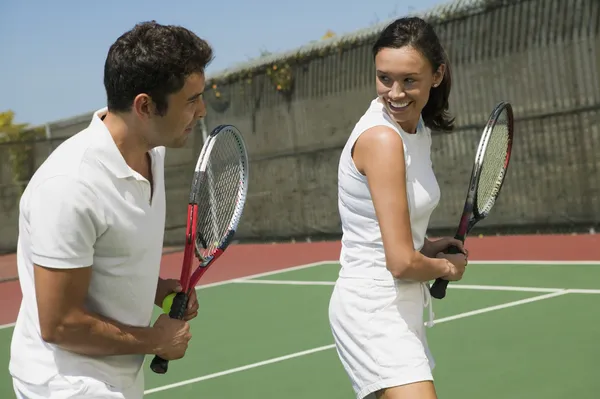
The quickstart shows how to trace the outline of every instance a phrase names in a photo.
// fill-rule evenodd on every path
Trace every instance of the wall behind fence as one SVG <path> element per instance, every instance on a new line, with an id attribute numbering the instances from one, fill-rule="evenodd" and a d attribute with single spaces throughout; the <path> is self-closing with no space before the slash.
<path id="1" fill-rule="evenodd" d="M 498 233 L 587 229 L 600 223 L 600 82 L 598 74 L 600 67 L 599 1 L 594 0 L 525 0 L 476 2 L 439 19 L 435 26 L 451 60 L 453 79 L 451 110 L 457 119 L 457 130 L 451 135 L 435 134 L 432 147 L 434 166 L 442 189 L 442 200 L 431 220 L 431 232 L 452 232 L 456 227 L 462 208 L 475 150 L 484 123 L 496 103 L 505 99 L 513 104 L 516 118 L 516 142 L 505 186 L 492 216 L 478 227 L 479 231 Z M 272 237 L 338 235 L 340 231 L 337 203 L 337 165 L 340 152 L 354 125 L 375 96 L 374 69 L 370 47 L 380 29 L 358 38 L 363 44 L 314 59 L 306 64 L 293 66 L 294 87 L 289 97 L 281 94 L 265 74 L 217 86 L 220 98 L 208 97 L 213 109 L 207 119 L 209 126 L 225 123 L 235 123 L 246 135 L 250 149 L 252 178 L 248 205 L 238 237 L 261 239 Z M 280 67 L 289 60 L 272 61 Z"/>
<path id="2" fill-rule="evenodd" d="M 27 182 L 15 183 L 12 178 L 13 172 L 9 160 L 11 152 L 17 149 L 22 150 L 24 145 L 30 147 L 31 163 L 31 171 L 35 170 L 57 146 L 74 134 L 88 126 L 91 120 L 92 113 L 70 119 L 49 124 L 50 139 L 26 143 L 0 143 L 0 253 L 7 253 L 16 251 L 18 232 L 18 206 L 22 190 Z M 169 149 L 166 156 L 165 165 L 165 178 L 167 202 L 167 216 L 166 221 L 165 244 L 181 245 L 185 227 L 185 216 L 189 194 L 189 190 L 196 158 L 202 143 L 202 132 L 198 126 L 185 147 L 178 149 Z"/>
<path id="3" fill-rule="evenodd" d="M 432 148 L 434 166 L 442 189 L 442 200 L 431 220 L 431 232 L 453 232 L 461 212 L 475 149 L 484 123 L 496 103 L 505 99 L 513 104 L 516 118 L 516 140 L 505 186 L 492 215 L 477 230 L 502 234 L 511 232 L 579 230 L 600 225 L 600 77 L 600 3 L 596 0 L 485 0 L 467 2 L 462 0 L 424 15 L 433 21 L 451 61 L 453 81 L 450 110 L 456 116 L 457 128 L 453 134 L 435 134 Z M 206 97 L 209 110 L 206 122 L 209 129 L 223 123 L 234 124 L 245 134 L 251 160 L 249 197 L 237 238 L 247 240 L 261 240 L 329 236 L 340 236 L 340 227 L 337 206 L 337 166 L 340 152 L 350 132 L 375 95 L 374 70 L 370 47 L 381 26 L 331 41 L 331 47 L 316 50 L 324 54 L 304 62 L 296 62 L 302 51 L 283 59 L 274 59 L 258 66 L 260 73 L 251 74 L 251 66 L 238 72 L 235 79 L 218 77 L 208 82 Z M 185 207 L 194 161 L 203 142 L 199 128 L 186 148 L 167 152 L 166 178 L 168 202 L 166 244 L 181 244 L 185 222 Z M 19 192 L 6 178 L 5 147 L 0 147 L 0 192 L 2 224 L 0 228 L 0 250 L 14 247 L 16 240 L 16 211 L 14 207 Z M 55 143 L 76 132 L 89 123 L 90 114 L 51 125 L 50 129 Z M 266 69 L 283 66 L 290 64 L 294 85 L 289 95 L 278 91 Z M 36 164 L 44 159 L 51 144 L 45 143 L 36 153 Z"/>

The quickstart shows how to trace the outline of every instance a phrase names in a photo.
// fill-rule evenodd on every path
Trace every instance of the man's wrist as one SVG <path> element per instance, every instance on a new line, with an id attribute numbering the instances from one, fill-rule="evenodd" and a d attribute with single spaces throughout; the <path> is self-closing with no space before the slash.
<path id="1" fill-rule="evenodd" d="M 132 327 L 123 325 L 119 323 L 115 323 L 118 327 L 125 335 L 129 335 L 133 339 L 132 346 L 140 348 L 133 351 L 140 353 L 154 355 L 158 352 L 160 345 L 160 334 L 158 329 L 154 326 L 142 327 Z"/>
<path id="2" fill-rule="evenodd" d="M 144 329 L 142 333 L 143 337 L 142 338 L 143 345 L 144 347 L 144 351 L 146 354 L 155 355 L 158 353 L 160 344 L 159 340 L 159 336 L 157 328 L 151 326 Z"/>

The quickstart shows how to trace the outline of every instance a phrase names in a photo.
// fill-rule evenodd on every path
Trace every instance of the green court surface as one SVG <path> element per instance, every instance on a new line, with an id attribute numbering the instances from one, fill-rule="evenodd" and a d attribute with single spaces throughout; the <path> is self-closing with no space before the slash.
<path id="1" fill-rule="evenodd" d="M 437 325 L 428 330 L 429 341 L 436 360 L 434 374 L 439 399 L 475 398 L 502 399 L 599 398 L 600 394 L 598 371 L 600 324 L 598 317 L 600 306 L 600 264 L 471 264 L 462 282 L 452 284 L 445 300 L 433 300 Z M 193 338 L 185 358 L 171 363 L 167 375 L 155 375 L 145 363 L 146 397 L 155 399 L 202 398 L 242 398 L 331 399 L 355 397 L 335 352 L 327 318 L 328 302 L 340 265 L 324 263 L 277 273 L 213 285 L 197 290 L 201 306 L 199 315 L 192 323 Z M 12 328 L 2 328 L 0 332 L 0 354 L 7 365 Z M 13 398 L 12 385 L 6 367 L 0 375 L 0 398 Z"/>

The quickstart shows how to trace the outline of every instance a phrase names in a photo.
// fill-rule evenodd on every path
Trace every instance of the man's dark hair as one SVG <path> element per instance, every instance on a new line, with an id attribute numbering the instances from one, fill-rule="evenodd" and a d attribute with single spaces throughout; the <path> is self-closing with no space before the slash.
<path id="1" fill-rule="evenodd" d="M 203 73 L 207 65 L 212 61 L 213 51 L 208 43 L 186 28 L 170 25 L 161 25 L 154 21 L 138 23 L 134 28 L 120 36 L 109 49 L 104 68 L 104 84 L 107 96 L 107 105 L 109 110 L 115 112 L 126 112 L 131 110 L 134 98 L 141 93 L 147 93 L 156 104 L 158 115 L 165 115 L 168 105 L 166 96 L 181 90 L 187 77 L 194 73 Z"/>

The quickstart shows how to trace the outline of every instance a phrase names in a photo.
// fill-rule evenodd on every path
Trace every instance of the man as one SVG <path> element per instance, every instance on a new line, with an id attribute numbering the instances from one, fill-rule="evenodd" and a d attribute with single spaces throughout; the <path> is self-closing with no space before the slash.
<path id="1" fill-rule="evenodd" d="M 60 145 L 35 173 L 21 199 L 17 259 L 23 299 L 14 331 L 9 365 L 17 398 L 79 397 L 140 399 L 144 393 L 142 364 L 145 355 L 158 355 L 169 360 L 183 358 L 191 337 L 187 321 L 197 315 L 198 304 L 194 292 L 189 302 L 185 321 L 171 319 L 164 314 L 150 327 L 153 305 L 160 305 L 167 294 L 179 290 L 177 281 L 158 279 L 165 223 L 164 148 L 184 146 L 197 121 L 207 113 L 202 98 L 205 83 L 204 69 L 212 59 L 212 48 L 188 29 L 148 22 L 139 24 L 124 34 L 111 46 L 105 63 L 104 80 L 108 107 L 95 113 L 89 126 Z"/>

